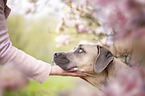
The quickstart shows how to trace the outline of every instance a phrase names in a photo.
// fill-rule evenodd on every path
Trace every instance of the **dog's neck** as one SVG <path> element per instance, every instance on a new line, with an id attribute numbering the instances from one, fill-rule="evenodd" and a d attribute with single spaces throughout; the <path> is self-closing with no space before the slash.
<path id="1" fill-rule="evenodd" d="M 107 75 L 108 77 L 107 73 L 108 74 L 106 70 L 102 71 L 104 72 L 98 73 L 100 74 L 93 72 L 95 73 L 89 74 L 85 77 L 81 78 L 83 79 L 91 84 L 101 90 L 103 89 L 106 84 L 107 86 Z"/>
<path id="2" fill-rule="evenodd" d="M 119 59 L 114 58 L 113 62 L 110 63 L 107 68 L 100 73 L 95 73 L 95 72 L 89 75 L 90 76 L 83 77 L 83 79 L 90 83 L 94 86 L 101 90 L 107 85 L 112 82 L 112 78 L 113 80 L 117 75 L 119 73 L 118 70 L 120 71 L 124 71 L 129 70 L 129 67 L 125 64 L 118 60 Z"/>

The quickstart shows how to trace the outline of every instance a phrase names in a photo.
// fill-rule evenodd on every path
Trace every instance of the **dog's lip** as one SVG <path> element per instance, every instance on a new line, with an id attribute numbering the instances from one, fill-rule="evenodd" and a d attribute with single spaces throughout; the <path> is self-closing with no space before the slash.
<path id="1" fill-rule="evenodd" d="M 78 70 L 77 66 L 73 66 L 75 67 L 72 67 L 66 70 L 72 70 L 72 69 L 76 70 L 77 69 Z"/>
<path id="2" fill-rule="evenodd" d="M 52 62 L 55 66 L 56 64 L 54 60 L 54 59 L 53 57 Z"/>

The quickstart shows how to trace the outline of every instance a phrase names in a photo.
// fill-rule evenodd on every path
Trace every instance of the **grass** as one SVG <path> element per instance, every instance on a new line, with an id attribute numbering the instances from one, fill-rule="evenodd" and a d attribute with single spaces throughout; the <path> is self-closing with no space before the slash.
<path id="1" fill-rule="evenodd" d="M 5 95 L 3 96 L 58 96 L 58 91 L 63 90 L 71 89 L 75 87 L 76 85 L 77 78 L 69 77 L 53 76 L 51 78 L 50 76 L 44 84 L 40 84 L 34 81 L 30 81 L 28 86 L 25 89 L 19 90 L 15 92 L 14 91 L 12 92 L 5 92 Z"/>

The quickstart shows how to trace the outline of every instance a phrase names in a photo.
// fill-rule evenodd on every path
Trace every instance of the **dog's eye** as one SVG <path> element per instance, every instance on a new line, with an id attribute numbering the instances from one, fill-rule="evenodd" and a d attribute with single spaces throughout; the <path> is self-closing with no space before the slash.
<path id="1" fill-rule="evenodd" d="M 83 49 L 79 49 L 78 52 L 81 53 L 83 52 Z"/>
<path id="2" fill-rule="evenodd" d="M 76 50 L 75 53 L 86 53 L 83 48 L 80 48 Z"/>

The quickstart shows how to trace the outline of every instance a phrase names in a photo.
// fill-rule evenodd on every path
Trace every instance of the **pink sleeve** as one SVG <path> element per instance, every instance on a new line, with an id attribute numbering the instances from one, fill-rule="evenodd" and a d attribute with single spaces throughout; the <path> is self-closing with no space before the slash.
<path id="1" fill-rule="evenodd" d="M 13 46 L 12 45 L 12 44 L 9 38 L 8 30 L 6 22 L 6 17 L 5 13 L 6 11 L 4 10 L 5 6 L 3 2 L 3 0 L 0 0 L 0 64 L 4 64 L 9 62 L 13 64 L 14 66 L 20 70 L 27 76 L 31 78 L 40 83 L 44 83 L 45 79 L 46 80 L 50 73 L 51 69 L 51 65 L 40 60 L 38 60 L 22 51 L 18 49 Z"/>

